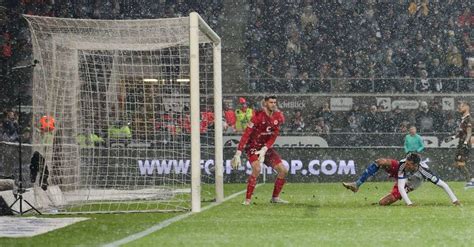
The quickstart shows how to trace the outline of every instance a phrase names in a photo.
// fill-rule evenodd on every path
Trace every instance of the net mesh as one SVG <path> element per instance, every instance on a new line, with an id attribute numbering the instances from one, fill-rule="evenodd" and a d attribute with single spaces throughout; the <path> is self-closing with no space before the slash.
<path id="1" fill-rule="evenodd" d="M 190 98 L 189 17 L 151 20 L 88 20 L 25 16 L 29 23 L 32 36 L 34 57 L 41 62 L 34 71 L 33 88 L 33 122 L 41 124 L 33 136 L 34 149 L 45 157 L 45 165 L 42 174 L 48 173 L 48 183 L 58 189 L 44 192 L 49 196 L 51 205 L 70 211 L 118 211 L 177 210 L 190 209 L 190 146 Z M 212 200 L 214 196 L 213 184 L 214 178 L 213 157 L 214 153 L 213 104 L 213 43 L 203 32 L 199 34 L 200 100 L 200 118 L 202 173 L 202 200 Z M 50 125 L 54 118 L 54 130 Z"/>

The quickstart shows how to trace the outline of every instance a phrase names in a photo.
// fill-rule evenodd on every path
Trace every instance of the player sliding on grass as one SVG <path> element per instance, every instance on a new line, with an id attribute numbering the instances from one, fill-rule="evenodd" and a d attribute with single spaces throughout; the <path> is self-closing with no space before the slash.
<path id="1" fill-rule="evenodd" d="M 289 203 L 279 198 L 279 195 L 285 183 L 285 178 L 287 173 L 287 169 L 283 164 L 280 156 L 272 147 L 279 133 L 280 126 L 284 121 L 283 113 L 278 110 L 276 96 L 266 96 L 262 104 L 263 109 L 255 112 L 250 122 L 247 126 L 242 136 L 236 152 L 232 160 L 232 165 L 235 169 L 241 166 L 241 154 L 244 149 L 253 171 L 248 178 L 247 185 L 246 199 L 243 204 L 250 205 L 252 195 L 256 185 L 261 169 L 261 162 L 274 168 L 278 173 L 275 183 L 271 203 Z"/>
<path id="2" fill-rule="evenodd" d="M 367 168 L 356 182 L 343 183 L 344 187 L 353 191 L 353 192 L 357 192 L 359 188 L 367 179 L 375 174 L 381 168 L 385 170 L 389 175 L 389 177 L 398 178 L 391 192 L 379 200 L 379 204 L 383 206 L 391 205 L 393 203 L 401 199 L 409 206 L 413 204 L 407 194 L 420 186 L 423 180 L 428 180 L 439 187 L 443 188 L 455 205 L 460 205 L 458 200 L 448 185 L 443 181 L 433 174 L 425 163 L 420 164 L 421 158 L 418 154 L 413 153 L 409 153 L 406 158 L 399 161 L 391 159 L 378 159 Z"/>

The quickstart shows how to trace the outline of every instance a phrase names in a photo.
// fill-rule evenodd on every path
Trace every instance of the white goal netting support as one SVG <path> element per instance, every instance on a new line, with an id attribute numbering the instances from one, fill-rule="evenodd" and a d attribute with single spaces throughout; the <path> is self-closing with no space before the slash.
<path id="1" fill-rule="evenodd" d="M 220 39 L 197 13 L 191 13 L 189 17 L 146 20 L 94 20 L 42 17 L 25 15 L 31 31 L 34 58 L 40 62 L 33 72 L 33 122 L 38 129 L 33 136 L 33 147 L 44 159 L 44 165 L 40 165 L 35 191 L 38 204 L 43 209 L 54 207 L 68 212 L 163 211 L 190 210 L 199 213 L 202 201 L 223 201 L 223 181 L 221 71 L 221 48 Z"/>

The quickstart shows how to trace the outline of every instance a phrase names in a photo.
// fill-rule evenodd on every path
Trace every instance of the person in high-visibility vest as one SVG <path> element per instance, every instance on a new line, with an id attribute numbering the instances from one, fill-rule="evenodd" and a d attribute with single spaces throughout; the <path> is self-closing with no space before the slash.
<path id="1" fill-rule="evenodd" d="M 92 133 L 88 133 L 90 134 L 79 134 L 76 138 L 77 143 L 78 143 L 81 148 L 89 148 L 94 147 L 99 145 L 104 141 L 102 137 L 98 136 L 99 135 Z"/>
<path id="2" fill-rule="evenodd" d="M 235 125 L 236 131 L 241 132 L 245 129 L 247 125 L 250 121 L 253 115 L 253 109 L 249 108 L 245 99 L 245 98 L 240 97 L 242 98 L 239 98 L 239 103 L 241 104 L 241 108 L 236 110 L 235 113 L 236 117 L 236 121 Z"/>
<path id="3" fill-rule="evenodd" d="M 123 142 L 127 143 L 131 140 L 132 136 L 132 133 L 130 128 L 128 124 L 126 123 L 119 122 L 109 127 L 108 131 L 108 135 L 109 141 L 114 142 Z"/>

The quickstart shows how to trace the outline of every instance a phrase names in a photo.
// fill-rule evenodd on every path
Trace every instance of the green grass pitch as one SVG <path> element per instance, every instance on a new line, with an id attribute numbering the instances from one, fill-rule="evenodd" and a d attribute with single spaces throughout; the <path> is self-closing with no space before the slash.
<path id="1" fill-rule="evenodd" d="M 243 195 L 228 201 L 218 206 L 175 223 L 159 231 L 126 245 L 127 246 L 360 246 L 470 246 L 474 241 L 474 190 L 464 191 L 462 183 L 449 183 L 462 203 L 462 207 L 453 207 L 443 190 L 429 183 L 425 183 L 421 188 L 409 195 L 417 205 L 413 207 L 406 207 L 401 201 L 389 207 L 382 207 L 372 204 L 391 190 L 393 183 L 367 183 L 355 194 L 343 188 L 340 183 L 306 184 L 296 184 L 290 183 L 285 186 L 282 198 L 290 201 L 289 205 L 273 205 L 268 202 L 273 188 L 273 184 L 266 184 L 256 188 L 253 205 L 246 207 L 240 204 L 243 200 Z M 81 215 L 92 219 L 59 230 L 31 238 L 0 238 L 0 246 L 96 246 L 114 241 L 144 230 L 164 220 L 175 216 L 180 213 L 135 213 L 124 214 Z M 225 187 L 227 195 L 246 189 L 244 184 L 232 184 Z"/>

